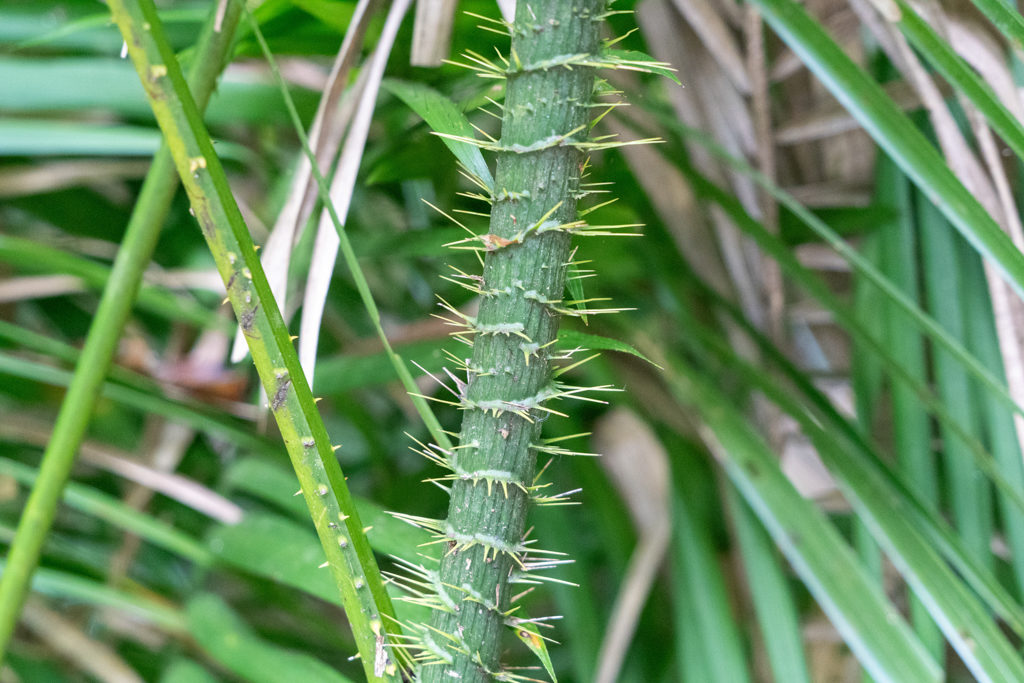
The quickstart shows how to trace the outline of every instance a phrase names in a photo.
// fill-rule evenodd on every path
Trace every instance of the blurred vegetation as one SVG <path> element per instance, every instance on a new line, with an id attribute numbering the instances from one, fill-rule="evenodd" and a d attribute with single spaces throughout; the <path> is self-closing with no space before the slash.
<path id="1" fill-rule="evenodd" d="M 1022 464 L 1024 269 L 1019 211 L 1024 114 L 1019 85 L 1024 18 L 998 1 L 891 6 L 885 16 L 863 0 L 814 0 L 805 14 L 789 1 L 619 0 L 607 34 L 674 66 L 682 87 L 663 77 L 619 71 L 603 74 L 630 104 L 605 116 L 596 132 L 665 142 L 594 153 L 588 180 L 610 183 L 601 223 L 644 225 L 642 237 L 581 239 L 576 256 L 596 277 L 581 279 L 586 296 L 607 297 L 626 312 L 565 321 L 562 346 L 604 348 L 602 356 L 572 371 L 574 383 L 622 388 L 603 403 L 558 404 L 569 417 L 547 420 L 544 434 L 569 450 L 602 453 L 602 458 L 557 456 L 545 473 L 554 492 L 580 488 L 579 505 L 538 508 L 531 517 L 537 543 L 573 559 L 521 601 L 530 617 L 554 615 L 550 656 L 561 681 L 854 681 L 866 671 L 877 681 L 1024 681 L 1024 468 Z M 296 481 L 250 364 L 228 360 L 235 329 L 212 258 L 181 191 L 176 195 L 110 372 L 90 408 L 92 417 L 5 664 L 4 681 L 360 680 L 363 674 L 338 598 Z M 9 0 L 0 6 L 0 542 L 9 545 L 160 134 L 107 9 L 91 0 Z M 475 255 L 444 246 L 466 236 L 444 213 L 480 234 L 487 224 L 452 153 L 386 83 L 377 96 L 364 151 L 348 161 L 359 165 L 345 226 L 382 316 L 383 329 L 427 395 L 445 396 L 432 377 L 465 352 L 438 314 L 437 299 L 471 312 L 474 296 L 445 277 L 479 271 Z M 329 284 L 317 348 L 314 393 L 382 568 L 423 551 L 424 534 L 383 512 L 442 517 L 448 498 L 429 483 L 441 470 L 413 450 L 431 438 L 392 369 L 347 266 L 339 261 Z M 297 335 L 320 210 L 313 194 L 293 189 L 302 151 L 276 81 L 244 20 L 233 54 L 205 118 L 254 241 L 263 244 L 289 201 L 306 205 L 287 269 L 288 294 L 281 306 Z M 252 9 L 308 129 L 356 5 L 346 0 L 270 0 Z M 409 12 L 387 59 L 386 79 L 428 85 L 455 102 L 478 128 L 496 135 L 497 122 L 481 110 L 501 89 L 458 65 L 412 66 L 414 24 L 435 35 L 445 22 Z M 499 12 L 494 3 L 464 0 L 453 15 L 451 54 L 491 55 L 502 38 L 476 27 Z M 169 39 L 186 64 L 214 2 L 160 3 Z M 386 8 L 375 7 L 345 91 L 353 92 L 382 33 Z M 328 176 L 345 144 L 344 126 L 321 148 Z M 537 667 L 529 651 L 509 638 L 507 664 Z M 443 429 L 458 431 L 459 410 L 433 404 Z M 338 92 L 330 116 L 359 101 Z M 421 618 L 402 603 L 399 616 Z"/>

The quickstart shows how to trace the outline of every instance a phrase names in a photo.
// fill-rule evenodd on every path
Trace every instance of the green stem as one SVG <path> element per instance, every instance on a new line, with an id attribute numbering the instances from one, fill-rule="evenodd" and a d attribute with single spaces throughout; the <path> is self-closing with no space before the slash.
<path id="1" fill-rule="evenodd" d="M 450 546 L 438 571 L 439 604 L 429 628 L 423 630 L 423 648 L 440 664 L 423 668 L 424 681 L 485 681 L 501 675 L 498 658 L 511 595 L 510 582 L 540 559 L 525 552 L 523 535 L 527 508 L 531 497 L 541 422 L 548 413 L 540 404 L 558 393 L 551 384 L 550 345 L 556 336 L 567 268 L 585 157 L 581 148 L 589 127 L 595 68 L 588 66 L 564 66 L 566 60 L 597 53 L 603 0 L 554 0 L 538 3 L 519 3 L 514 25 L 489 234 L 484 239 L 486 254 L 479 316 L 466 322 L 475 340 L 461 401 L 464 415 L 459 447 L 447 455 L 453 473 L 449 518 L 438 527 Z"/>
<path id="2" fill-rule="evenodd" d="M 60 498 L 92 413 L 96 397 L 109 369 L 119 339 L 139 289 L 143 272 L 149 262 L 177 187 L 175 172 L 168 146 L 164 143 L 155 157 L 132 214 L 70 385 L 60 410 L 34 486 L 21 516 L 0 583 L 0 662 L 12 637 L 47 535 L 52 524 Z M 213 16 L 207 23 L 199 40 L 197 55 L 190 73 L 190 82 L 200 103 L 205 107 L 229 51 L 242 2 L 230 2 L 220 30 L 215 32 Z"/>
<path id="3" fill-rule="evenodd" d="M 228 298 L 242 329 L 326 555 L 325 569 L 331 572 L 337 584 L 367 678 L 372 681 L 397 681 L 397 668 L 388 656 L 388 634 L 397 631 L 389 598 L 324 425 L 278 307 L 272 295 L 250 235 L 226 180 L 226 176 L 169 44 L 152 0 L 110 0 L 108 4 L 123 36 L 158 123 L 165 136 L 194 213 L 226 287 Z"/>

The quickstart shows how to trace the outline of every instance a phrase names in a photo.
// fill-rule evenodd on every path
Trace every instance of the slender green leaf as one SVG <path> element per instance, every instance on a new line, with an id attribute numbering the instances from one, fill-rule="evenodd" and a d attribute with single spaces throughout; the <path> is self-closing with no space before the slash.
<path id="1" fill-rule="evenodd" d="M 618 340 L 565 328 L 559 330 L 558 337 L 558 346 L 565 348 L 579 348 L 589 350 L 609 350 L 629 354 L 639 358 L 658 368 L 659 366 L 628 343 Z"/>
<path id="2" fill-rule="evenodd" d="M 273 447 L 269 442 L 238 422 L 227 418 L 220 412 L 198 409 L 188 404 L 132 387 L 108 381 L 101 384 L 100 395 L 123 404 L 131 408 L 179 420 L 198 429 L 225 436 L 243 447 L 263 452 L 271 451 Z M 0 373 L 54 386 L 67 386 L 73 380 L 71 372 L 32 361 L 21 357 L 0 353 Z"/>
<path id="3" fill-rule="evenodd" d="M 451 100 L 435 90 L 422 84 L 387 79 L 382 83 L 383 87 L 399 98 L 427 123 L 434 132 L 449 136 L 472 138 L 476 135 L 475 130 L 466 117 Z M 449 137 L 441 137 L 444 143 L 469 172 L 481 182 L 489 191 L 493 191 L 494 180 L 478 146 Z"/>
<path id="4" fill-rule="evenodd" d="M 341 604 L 333 577 L 324 565 L 326 558 L 316 535 L 303 525 L 276 515 L 249 512 L 240 524 L 218 526 L 209 533 L 206 540 L 208 549 L 222 562 L 316 596 L 333 604 Z M 266 539 L 275 539 L 269 544 Z"/>
<path id="5" fill-rule="evenodd" d="M 10 112 L 56 112 L 100 108 L 137 119 L 150 119 L 152 115 L 131 64 L 115 57 L 12 57 L 0 56 L 0 108 Z M 214 126 L 242 122 L 265 124 L 283 122 L 286 116 L 280 105 L 276 87 L 267 83 L 253 82 L 251 78 L 229 74 L 222 78 L 205 114 L 205 120 Z M 125 131 L 128 139 L 98 151 L 96 157 L 114 153 L 131 140 L 134 131 L 146 131 L 149 139 L 159 140 L 159 132 L 154 129 L 119 126 L 114 132 Z M 61 137 L 77 130 L 93 131 L 102 130 L 63 120 L 34 122 L 35 126 L 47 125 L 61 132 Z M 218 145 L 218 151 L 227 150 L 224 157 L 236 160 L 254 160 L 244 147 L 222 140 Z M 293 93 L 301 112 L 308 113 L 316 108 L 315 96 L 311 91 L 295 89 Z M 33 143 L 38 146 L 45 144 L 51 149 L 57 144 L 45 137 Z M 86 140 L 78 140 L 74 145 L 95 144 Z M 103 24 L 109 23 L 109 17 L 103 15 Z"/>
<path id="6" fill-rule="evenodd" d="M 544 637 L 541 635 L 537 626 L 528 622 L 524 622 L 515 627 L 515 631 L 517 636 L 538 659 L 544 668 L 552 683 L 557 683 L 557 678 Z"/>
<path id="7" fill-rule="evenodd" d="M 964 299 L 966 291 L 961 282 L 961 269 L 956 246 L 956 235 L 933 207 L 925 201 L 919 201 L 917 209 L 923 233 L 929 236 L 922 241 L 922 266 L 927 302 L 937 321 L 959 340 L 965 340 L 965 307 L 972 305 Z M 948 497 L 955 525 L 970 551 L 978 561 L 986 565 L 992 562 L 989 540 L 992 536 L 991 497 L 988 482 L 976 475 L 966 443 L 957 435 L 944 428 L 942 434 Z M 975 403 L 972 399 L 970 382 L 966 372 L 945 350 L 937 349 L 933 360 L 938 394 L 951 415 L 978 439 Z"/>
<path id="8" fill-rule="evenodd" d="M 711 681 L 728 681 L 738 683 L 751 680 L 738 626 L 732 611 L 724 578 L 719 567 L 710 530 L 708 515 L 699 509 L 700 490 L 713 485 L 712 473 L 693 453 L 677 453 L 673 456 L 674 484 L 672 499 L 673 541 L 671 546 L 673 565 L 672 580 L 679 584 L 675 591 L 687 593 L 686 603 L 691 606 L 695 619 L 687 630 L 692 627 L 692 636 L 700 639 L 705 668 Z"/>
<path id="9" fill-rule="evenodd" d="M 880 202 L 898 208 L 896 216 L 884 223 L 878 233 L 879 270 L 913 301 L 919 300 L 919 284 L 917 236 L 912 220 L 911 184 L 890 160 L 885 157 L 876 170 L 878 180 L 876 194 Z M 893 425 L 893 440 L 901 478 L 933 512 L 938 510 L 938 475 L 931 447 L 931 426 L 928 414 L 912 391 L 903 382 L 893 382 L 890 390 Z M 884 305 L 884 342 L 892 351 L 894 359 L 922 384 L 927 381 L 924 341 L 918 330 L 892 302 L 887 300 Z M 920 600 L 912 596 L 910 604 L 911 620 L 922 641 L 933 655 L 939 653 L 944 646 L 941 634 Z M 998 404 L 989 391 L 985 393 L 992 402 Z"/>
<path id="10" fill-rule="evenodd" d="M 182 658 L 178 658 L 165 668 L 158 683 L 217 683 L 217 679 L 203 667 L 196 662 Z"/>
<path id="11" fill-rule="evenodd" d="M 991 87 L 960 58 L 946 39 L 942 38 L 913 8 L 906 0 L 893 0 L 898 12 L 897 24 L 909 40 L 963 97 L 967 98 L 984 116 L 1006 144 L 1016 153 L 1019 158 L 1024 159 L 1024 124 L 1006 109 Z"/>
<path id="12" fill-rule="evenodd" d="M 0 154 L 7 156 L 110 156 L 153 157 L 160 147 L 161 137 L 159 131 L 151 128 L 121 124 L 104 124 L 34 119 L 19 119 L 5 118 L 0 121 Z M 252 161 L 251 155 L 243 147 L 234 143 L 223 143 L 217 147 L 225 158 L 234 161 Z"/>
<path id="13" fill-rule="evenodd" d="M 725 501 L 735 526 L 744 568 L 756 611 L 756 615 L 775 681 L 791 683 L 811 683 L 803 647 L 798 612 L 793 596 L 773 545 L 757 518 L 732 486 L 726 486 Z"/>
<path id="14" fill-rule="evenodd" d="M 106 584 L 62 571 L 45 568 L 40 568 L 33 575 L 31 583 L 32 590 L 51 597 L 96 606 L 107 607 L 115 609 L 171 632 L 180 633 L 185 629 L 185 617 L 178 609 L 168 606 L 165 601 L 156 601 L 146 596 L 112 588 Z M 0 572 L 4 568 L 7 560 L 0 560 Z"/>
<path id="15" fill-rule="evenodd" d="M 1017 50 L 1024 50 L 1024 18 L 1012 4 L 998 0 L 973 0 L 973 4 L 987 16 L 1011 42 Z"/>
<path id="16" fill-rule="evenodd" d="M 965 244 L 961 250 L 962 276 L 968 302 L 965 313 L 969 345 L 979 358 L 994 374 L 1003 375 L 1003 361 L 994 325 L 993 312 L 990 304 L 988 284 L 979 258 L 974 254 L 967 254 Z M 981 414 L 982 428 L 987 434 L 990 449 L 1004 477 L 1024 491 L 1024 467 L 1012 413 L 990 393 L 975 390 L 974 395 L 981 394 L 976 405 Z M 1006 540 L 1010 548 L 1010 561 L 1017 580 L 1017 595 L 1024 595 L 1024 513 L 1003 496 L 997 496 L 997 503 Z"/>
<path id="17" fill-rule="evenodd" d="M 7 263 L 24 271 L 43 273 L 56 273 L 78 277 L 88 286 L 94 288 L 103 288 L 111 276 L 112 268 L 102 263 L 47 245 L 24 238 L 0 234 L 0 257 Z M 223 322 L 212 312 L 193 301 L 152 286 L 142 286 L 138 292 L 138 308 L 174 320 L 185 321 L 204 328 L 223 326 Z"/>

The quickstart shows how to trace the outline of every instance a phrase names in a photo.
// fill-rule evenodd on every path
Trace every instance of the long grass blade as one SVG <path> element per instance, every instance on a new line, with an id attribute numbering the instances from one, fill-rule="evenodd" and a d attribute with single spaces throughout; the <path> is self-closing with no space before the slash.
<path id="1" fill-rule="evenodd" d="M 966 291 L 961 282 L 961 264 L 957 254 L 956 235 L 942 217 L 927 201 L 919 201 L 917 209 L 921 226 L 928 238 L 922 241 L 921 259 L 928 304 L 938 322 L 961 341 L 965 339 L 965 308 L 971 304 L 965 300 Z M 976 471 L 969 459 L 968 449 L 964 441 L 944 428 L 942 434 L 948 498 L 957 529 L 975 558 L 984 564 L 991 564 L 990 540 L 992 536 L 991 495 L 985 480 L 974 475 Z M 977 413 L 971 395 L 971 384 L 962 367 L 944 350 L 938 349 L 933 360 L 938 394 L 952 416 L 977 438 Z"/>
<path id="2" fill-rule="evenodd" d="M 673 537 L 672 550 L 672 580 L 677 594 L 686 593 L 684 601 L 692 610 L 694 621 L 679 627 L 702 644 L 697 648 L 703 655 L 703 668 L 709 673 L 706 680 L 743 682 L 750 680 L 749 667 L 744 652 L 738 626 L 732 612 L 725 583 L 718 567 L 706 513 L 700 509 L 701 490 L 713 485 L 713 474 L 693 453 L 677 452 L 673 456 L 675 486 L 672 498 Z"/>
<path id="3" fill-rule="evenodd" d="M 733 522 L 746 576 L 749 583 L 762 639 L 766 648 L 774 680 L 790 683 L 811 683 L 801 637 L 799 617 L 793 595 L 770 539 L 756 517 L 733 486 L 726 486 L 724 500 Z"/>
<path id="4" fill-rule="evenodd" d="M 1024 50 L 1024 18 L 1013 5 L 997 0 L 973 0 L 973 4 L 1006 36 L 1017 50 Z"/>
<path id="5" fill-rule="evenodd" d="M 911 185 L 890 160 L 884 159 L 878 165 L 877 199 L 882 205 L 898 208 L 899 217 L 882 225 L 878 234 L 879 270 L 913 301 L 918 300 L 919 280 L 917 249 L 918 245 L 917 234 L 911 220 Z M 928 414 L 911 390 L 903 382 L 892 382 L 890 388 L 894 446 L 901 477 L 933 511 L 938 510 L 938 473 L 930 445 L 931 429 Z M 924 341 L 919 331 L 891 301 L 886 300 L 884 307 L 884 342 L 892 351 L 894 357 L 914 378 L 923 383 L 927 380 Z M 917 598 L 913 596 L 910 605 L 911 620 L 919 636 L 931 652 L 937 652 L 942 646 L 942 638 L 930 616 Z"/>
<path id="6" fill-rule="evenodd" d="M 892 15 L 900 29 L 914 47 L 924 55 L 927 59 L 958 92 L 972 102 L 985 117 L 1003 140 L 1020 158 L 1024 159 L 1024 124 L 1013 115 L 1001 102 L 991 87 L 970 68 L 954 51 L 947 40 L 943 39 L 913 8 L 906 0 L 893 0 L 899 12 Z"/>

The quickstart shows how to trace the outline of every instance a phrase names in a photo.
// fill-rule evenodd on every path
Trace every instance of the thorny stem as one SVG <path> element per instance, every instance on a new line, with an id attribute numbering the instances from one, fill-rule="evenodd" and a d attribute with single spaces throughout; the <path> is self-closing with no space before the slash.
<path id="1" fill-rule="evenodd" d="M 160 128 L 165 135 L 197 221 L 227 288 L 228 298 L 242 329 L 327 557 L 324 569 L 334 575 L 368 681 L 397 681 L 397 668 L 387 649 L 388 637 L 396 628 L 392 606 L 314 400 L 279 309 L 271 293 L 250 236 L 227 183 L 227 179 L 170 48 L 152 0 L 109 0 L 108 4 L 122 34 Z"/>
<path id="2" fill-rule="evenodd" d="M 91 409 L 106 377 L 120 336 L 136 298 L 144 271 L 150 260 L 178 185 L 174 166 L 168 146 L 164 142 L 155 156 L 133 211 L 107 283 L 41 463 L 39 474 L 20 519 L 0 583 L 0 663 L 13 635 L 32 576 L 38 564 L 42 547 L 53 521 L 59 501 L 92 413 Z M 232 44 L 242 5 L 239 0 L 228 3 L 217 31 L 213 12 L 201 35 L 188 79 L 198 105 L 204 109 Z"/>
<path id="3" fill-rule="evenodd" d="M 565 66 L 569 59 L 598 53 L 603 0 L 549 0 L 518 3 L 507 73 L 507 85 L 492 204 L 480 309 L 476 319 L 467 322 L 475 341 L 461 400 L 464 415 L 459 446 L 446 457 L 454 472 L 448 520 L 439 529 L 449 545 L 437 575 L 438 607 L 428 628 L 422 628 L 423 646 L 431 662 L 422 669 L 423 681 L 482 681 L 506 678 L 498 664 L 504 626 L 510 623 L 510 583 L 543 558 L 528 557 L 523 537 L 537 455 L 535 447 L 546 412 L 540 403 L 553 395 L 550 356 L 560 317 L 555 304 L 563 298 L 571 238 L 586 157 L 580 146 L 589 131 L 594 74 L 593 66 Z"/>

